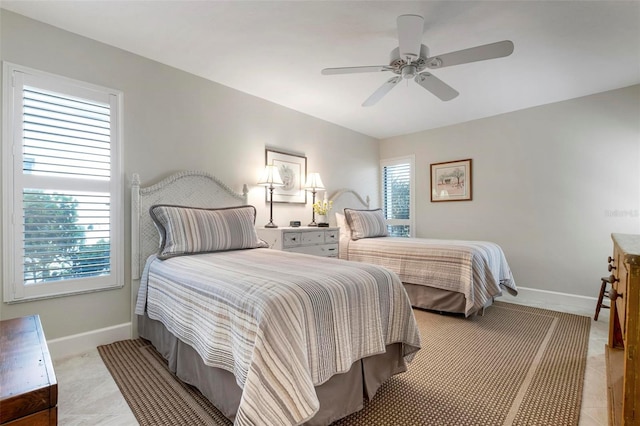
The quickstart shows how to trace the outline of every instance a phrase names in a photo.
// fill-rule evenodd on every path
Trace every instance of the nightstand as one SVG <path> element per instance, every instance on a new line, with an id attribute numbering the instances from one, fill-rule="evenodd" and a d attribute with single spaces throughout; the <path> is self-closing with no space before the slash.
<path id="1" fill-rule="evenodd" d="M 320 227 L 283 227 L 279 228 L 257 228 L 258 237 L 268 243 L 270 248 L 285 251 L 302 253 L 326 257 L 338 257 L 339 251 L 339 228 L 335 227 L 330 227 L 326 228 Z"/>

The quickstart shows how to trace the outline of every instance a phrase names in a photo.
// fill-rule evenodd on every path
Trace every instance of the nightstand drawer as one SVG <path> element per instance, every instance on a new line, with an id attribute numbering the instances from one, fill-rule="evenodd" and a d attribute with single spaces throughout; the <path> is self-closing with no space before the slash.
<path id="1" fill-rule="evenodd" d="M 325 242 L 325 232 L 323 231 L 314 231 L 310 232 L 306 232 L 302 233 L 302 243 L 306 245 L 311 244 L 324 244 Z"/>
<path id="2" fill-rule="evenodd" d="M 287 248 L 289 247 L 293 247 L 300 246 L 302 243 L 302 233 L 298 232 L 287 232 L 283 233 L 283 247 Z"/>
<path id="3" fill-rule="evenodd" d="M 339 231 L 331 230 L 333 231 L 325 231 L 325 243 L 338 243 L 339 241 Z"/>
<path id="4" fill-rule="evenodd" d="M 288 249 L 285 251 L 301 253 L 319 256 L 328 257 L 338 257 L 338 244 L 324 244 L 322 245 L 305 246 L 294 248 Z"/>

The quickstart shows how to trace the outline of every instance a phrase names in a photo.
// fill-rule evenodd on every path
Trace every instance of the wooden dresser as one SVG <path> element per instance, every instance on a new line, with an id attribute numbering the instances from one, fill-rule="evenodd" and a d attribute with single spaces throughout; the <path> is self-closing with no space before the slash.
<path id="1" fill-rule="evenodd" d="M 610 425 L 640 426 L 640 235 L 612 234 L 614 250 L 609 266 L 612 273 L 610 280 L 612 287 L 609 293 L 611 300 L 610 322 L 608 344 L 606 348 L 606 359 L 609 417 Z"/>
<path id="2" fill-rule="evenodd" d="M 335 227 L 283 227 L 281 228 L 257 228 L 257 233 L 260 238 L 268 243 L 270 248 L 286 251 L 302 253 L 326 257 L 338 257 L 339 251 L 339 228 Z"/>
<path id="3" fill-rule="evenodd" d="M 57 382 L 41 323 L 38 315 L 0 321 L 0 425 L 41 426 L 57 424 Z"/>

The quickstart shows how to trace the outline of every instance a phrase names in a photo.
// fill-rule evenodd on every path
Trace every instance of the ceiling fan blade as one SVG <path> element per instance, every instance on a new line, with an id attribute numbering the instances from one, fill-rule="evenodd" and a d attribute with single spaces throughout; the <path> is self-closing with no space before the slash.
<path id="1" fill-rule="evenodd" d="M 371 106 L 378 102 L 382 98 L 402 80 L 402 77 L 397 76 L 390 79 L 386 82 L 380 87 L 366 100 L 363 102 L 362 106 L 366 107 Z"/>
<path id="2" fill-rule="evenodd" d="M 445 83 L 441 80 L 431 74 L 427 72 L 422 73 L 417 75 L 414 80 L 417 83 L 443 101 L 448 101 L 453 99 L 459 95 L 457 91 Z"/>
<path id="3" fill-rule="evenodd" d="M 488 44 L 435 56 L 426 59 L 426 63 L 428 68 L 432 69 L 485 60 L 509 56 L 514 51 L 514 43 L 508 40 L 504 41 Z"/>
<path id="4" fill-rule="evenodd" d="M 399 46 L 399 52 L 400 58 L 408 62 L 412 62 L 419 58 L 424 26 L 424 18 L 418 15 L 400 15 L 397 19 Z"/>
<path id="5" fill-rule="evenodd" d="M 352 67 L 330 68 L 326 68 L 321 71 L 322 76 L 323 75 L 347 74 L 354 73 L 360 73 L 375 72 L 390 71 L 393 69 L 388 66 L 359 66 L 357 67 Z"/>

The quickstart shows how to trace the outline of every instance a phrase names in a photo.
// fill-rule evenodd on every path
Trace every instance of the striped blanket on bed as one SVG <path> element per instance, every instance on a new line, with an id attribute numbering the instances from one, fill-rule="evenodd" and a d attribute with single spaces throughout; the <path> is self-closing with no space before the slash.
<path id="1" fill-rule="evenodd" d="M 420 338 L 408 298 L 398 277 L 384 268 L 332 259 L 266 249 L 249 249 L 178 257 L 161 261 L 152 256 L 147 262 L 142 279 L 135 312 L 140 315 L 146 311 L 150 318 L 161 321 L 172 333 L 195 349 L 207 365 L 224 369 L 233 373 L 243 391 L 235 425 L 296 425 L 310 419 L 319 408 L 314 386 L 322 384 L 335 374 L 346 372 L 357 359 L 384 352 L 387 344 L 402 342 L 405 359 L 409 362 L 420 347 Z"/>
<path id="2" fill-rule="evenodd" d="M 398 274 L 403 283 L 428 286 L 465 294 L 465 312 L 467 316 L 480 309 L 493 297 L 502 294 L 501 284 L 511 293 L 517 295 L 517 290 L 511 271 L 501 248 L 495 243 L 480 241 L 442 240 L 417 238 L 381 237 L 348 241 L 346 257 L 351 261 L 363 262 L 383 266 Z"/>

